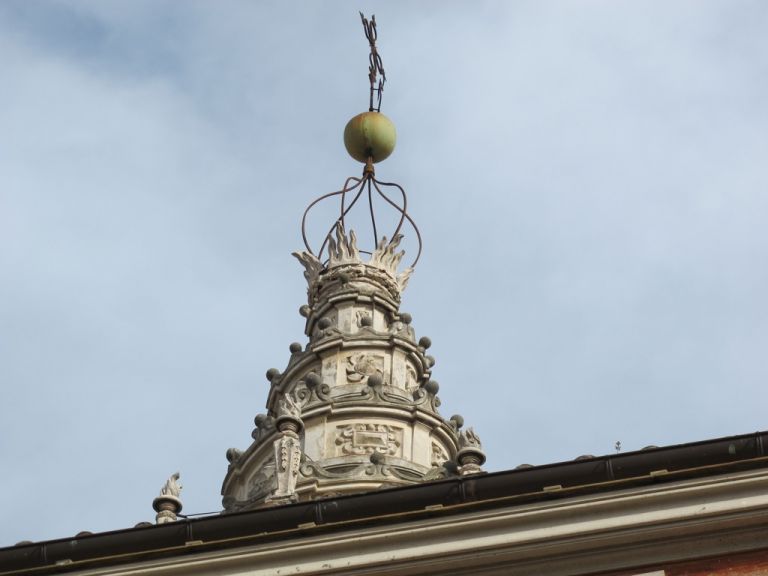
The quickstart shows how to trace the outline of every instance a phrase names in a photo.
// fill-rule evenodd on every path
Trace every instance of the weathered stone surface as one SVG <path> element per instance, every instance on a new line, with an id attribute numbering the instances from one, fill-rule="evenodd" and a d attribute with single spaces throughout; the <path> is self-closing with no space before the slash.
<path id="1" fill-rule="evenodd" d="M 455 415 L 449 422 L 439 414 L 438 384 L 430 379 L 434 359 L 424 354 L 431 343 L 426 336 L 417 341 L 410 314 L 399 312 L 400 296 L 413 270 L 396 271 L 404 252 L 396 252 L 399 238 L 390 243 L 383 239 L 367 262 L 362 261 L 353 231 L 348 235 L 338 226 L 334 237 L 329 238 L 329 261 L 324 265 L 308 252 L 295 254 L 303 265 L 308 283 L 308 304 L 301 309 L 309 342 L 305 348 L 296 342 L 290 346 L 291 357 L 284 371 L 270 370 L 270 387 L 266 414 L 256 416 L 252 445 L 241 453 L 231 452 L 230 466 L 222 488 L 225 512 L 296 500 L 401 485 L 479 471 L 485 457 L 472 430 L 459 432 L 464 420 Z"/>

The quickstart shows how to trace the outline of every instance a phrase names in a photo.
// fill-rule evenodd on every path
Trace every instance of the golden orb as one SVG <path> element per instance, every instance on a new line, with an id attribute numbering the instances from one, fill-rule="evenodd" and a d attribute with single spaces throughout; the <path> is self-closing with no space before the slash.
<path id="1" fill-rule="evenodd" d="M 369 111 L 360 114 L 352 118 L 347 124 L 344 131 L 344 143 L 348 153 L 356 160 L 365 164 L 370 156 L 375 164 L 390 156 L 394 149 L 396 141 L 396 134 L 395 127 L 391 120 L 379 112 Z"/>

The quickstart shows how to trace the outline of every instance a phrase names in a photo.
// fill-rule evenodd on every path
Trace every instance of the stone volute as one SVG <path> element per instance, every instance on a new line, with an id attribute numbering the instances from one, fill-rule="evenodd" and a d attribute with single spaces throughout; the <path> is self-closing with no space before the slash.
<path id="1" fill-rule="evenodd" d="M 376 180 L 373 164 L 387 157 L 394 149 L 394 125 L 373 107 L 376 74 L 384 72 L 373 66 L 371 73 L 371 110 L 352 119 L 345 132 L 345 144 L 351 156 L 365 164 L 361 178 L 350 177 L 342 190 L 315 199 L 305 213 L 301 228 L 307 250 L 293 253 L 303 266 L 308 286 L 308 302 L 301 307 L 308 344 L 290 344 L 290 357 L 284 370 L 270 369 L 266 375 L 270 385 L 265 414 L 256 415 L 251 445 L 244 451 L 232 448 L 227 451 L 229 466 L 222 488 L 224 512 L 231 512 L 297 501 L 417 483 L 449 476 L 479 473 L 485 459 L 479 439 L 472 429 L 463 430 L 463 417 L 456 415 L 447 420 L 439 414 L 438 384 L 431 377 L 435 360 L 426 353 L 432 342 L 425 336 L 417 340 L 410 315 L 400 311 L 401 297 L 421 252 L 421 237 L 411 217 L 406 213 L 406 193 L 399 185 Z M 340 215 L 316 254 L 310 249 L 305 229 L 307 212 L 321 200 L 336 196 L 341 200 Z M 355 231 L 345 229 L 347 215 L 358 200 L 367 196 L 376 246 L 359 250 Z M 397 212 L 397 224 L 389 239 L 378 234 L 372 195 L 377 195 Z M 404 252 L 399 250 L 404 225 L 413 228 L 420 248 L 412 264 L 398 271 Z M 375 38 L 375 20 L 369 21 L 361 15 L 368 39 Z M 402 197 L 402 206 L 392 200 L 385 188 Z M 380 104 L 382 80 L 378 85 L 378 99 Z M 378 52 L 372 62 L 381 62 Z"/>

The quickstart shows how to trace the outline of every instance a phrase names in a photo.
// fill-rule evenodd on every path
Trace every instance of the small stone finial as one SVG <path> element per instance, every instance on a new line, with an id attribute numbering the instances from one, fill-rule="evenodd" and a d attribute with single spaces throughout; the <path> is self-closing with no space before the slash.
<path id="1" fill-rule="evenodd" d="M 278 404 L 278 412 L 276 420 L 277 429 L 284 432 L 298 433 L 303 427 L 303 423 L 301 419 L 301 407 L 296 401 L 291 394 L 284 394 Z"/>
<path id="2" fill-rule="evenodd" d="M 234 464 L 242 455 L 242 451 L 236 448 L 232 447 L 232 448 L 227 449 L 226 454 L 227 459 L 230 464 Z"/>
<path id="3" fill-rule="evenodd" d="M 471 427 L 470 427 L 459 432 L 458 442 L 459 450 L 457 456 L 457 461 L 459 465 L 459 470 L 461 475 L 473 474 L 482 472 L 481 466 L 486 460 L 479 437 Z"/>
<path id="4" fill-rule="evenodd" d="M 372 464 L 376 465 L 385 463 L 386 459 L 385 455 L 377 451 L 375 451 L 370 454 L 369 459 Z"/>
<path id="5" fill-rule="evenodd" d="M 161 490 L 160 496 L 172 496 L 176 498 L 180 497 L 180 492 L 183 486 L 178 483 L 180 476 L 180 472 L 176 472 L 170 476 Z"/>
<path id="6" fill-rule="evenodd" d="M 282 416 L 290 416 L 296 418 L 300 418 L 301 414 L 301 408 L 290 394 L 285 394 L 279 404 L 279 408 L 278 419 Z"/>
<path id="7" fill-rule="evenodd" d="M 372 327 L 373 325 L 373 319 L 370 314 L 365 313 L 361 314 L 360 313 L 359 321 L 359 325 L 362 327 Z"/>
<path id="8" fill-rule="evenodd" d="M 275 422 L 274 418 L 266 414 L 260 414 L 255 415 L 254 422 L 255 427 L 251 434 L 254 440 L 258 440 L 259 438 L 264 437 L 271 433 L 275 427 Z"/>
<path id="9" fill-rule="evenodd" d="M 310 371 L 305 375 L 303 379 L 306 385 L 310 390 L 315 388 L 322 383 L 321 377 L 317 373 Z"/>
<path id="10" fill-rule="evenodd" d="M 429 380 L 424 384 L 424 388 L 429 394 L 436 395 L 439 391 L 439 383 L 433 380 Z"/>
<path id="11" fill-rule="evenodd" d="M 289 352 L 290 350 L 291 354 L 295 354 L 299 353 L 303 350 L 303 346 L 300 343 L 296 342 L 292 342 L 289 347 Z"/>
<path id="12" fill-rule="evenodd" d="M 379 387 L 383 385 L 384 381 L 382 377 L 379 373 L 375 373 L 368 376 L 367 381 L 367 385 L 372 388 Z"/>
<path id="13" fill-rule="evenodd" d="M 459 436 L 459 449 L 470 448 L 476 448 L 481 449 L 482 447 L 480 439 L 471 426 L 461 432 Z M 463 418 L 462 421 L 463 424 Z"/>
<path id="14" fill-rule="evenodd" d="M 181 512 L 182 508 L 182 503 L 179 497 L 182 487 L 178 482 L 180 476 L 179 471 L 170 476 L 161 490 L 159 496 L 153 500 L 153 509 L 157 512 L 156 519 L 157 524 L 173 522 L 177 520 L 177 514 Z"/>

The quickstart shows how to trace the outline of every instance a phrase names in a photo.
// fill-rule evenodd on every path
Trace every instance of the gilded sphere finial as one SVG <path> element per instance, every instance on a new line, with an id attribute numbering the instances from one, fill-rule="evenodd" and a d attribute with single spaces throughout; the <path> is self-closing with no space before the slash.
<path id="1" fill-rule="evenodd" d="M 374 111 L 370 111 L 359 114 L 351 119 L 347 124 L 344 131 L 344 144 L 349 154 L 359 162 L 366 163 L 370 156 L 374 164 L 388 158 L 395 148 L 396 138 L 396 132 L 395 127 L 391 120 L 382 113 Z"/>

